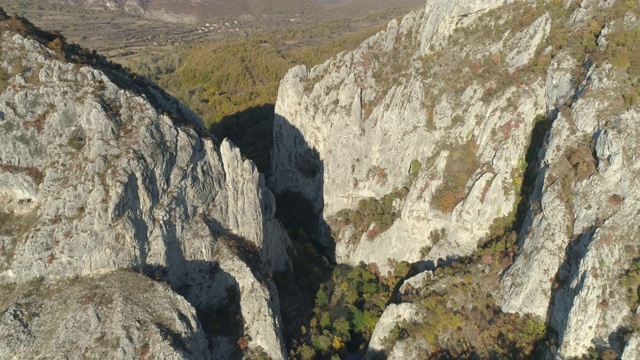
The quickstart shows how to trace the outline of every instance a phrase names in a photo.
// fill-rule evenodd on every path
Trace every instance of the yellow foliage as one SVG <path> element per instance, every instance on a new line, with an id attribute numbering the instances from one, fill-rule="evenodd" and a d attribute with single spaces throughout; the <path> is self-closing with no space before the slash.
<path id="1" fill-rule="evenodd" d="M 336 336 L 337 337 L 334 337 L 332 344 L 333 349 L 337 351 L 340 351 L 345 345 L 340 337 Z"/>

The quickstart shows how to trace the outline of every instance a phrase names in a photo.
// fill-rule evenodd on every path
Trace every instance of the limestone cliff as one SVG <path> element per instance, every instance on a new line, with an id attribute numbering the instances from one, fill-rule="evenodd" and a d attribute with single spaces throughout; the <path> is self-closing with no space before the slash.
<path id="1" fill-rule="evenodd" d="M 322 240 L 327 249 L 335 248 L 335 261 L 349 264 L 376 263 L 383 273 L 396 261 L 407 260 L 422 269 L 440 267 L 461 258 L 476 259 L 469 276 L 487 276 L 485 292 L 505 313 L 528 314 L 546 323 L 557 348 L 548 346 L 546 355 L 567 358 L 585 355 L 589 348 L 608 348 L 624 358 L 637 358 L 637 285 L 638 259 L 638 168 L 638 91 L 640 60 L 626 55 L 638 51 L 640 9 L 635 1 L 428 1 L 425 9 L 407 15 L 350 52 L 343 52 L 318 67 L 293 67 L 282 81 L 277 102 L 270 184 L 275 192 L 298 192 L 310 200 L 321 217 Z M 436 350 L 433 344 L 406 340 L 383 344 L 394 324 L 406 324 L 408 306 L 392 306 L 385 312 L 372 338 L 370 356 L 379 350 L 396 359 Z M 515 246 L 502 254 L 477 258 L 478 247 L 510 226 L 515 226 Z M 428 293 L 433 281 L 415 282 L 411 302 Z M 429 307 L 424 314 L 411 320 L 429 324 Z M 457 284 L 455 277 L 435 284 Z"/>
<path id="2" fill-rule="evenodd" d="M 611 337 L 629 324 L 632 314 L 627 303 L 628 294 L 621 280 L 638 254 L 638 213 L 640 196 L 636 184 L 640 165 L 637 130 L 640 125 L 640 110 L 636 107 L 625 108 L 621 94 L 625 92 L 625 73 L 607 64 L 590 70 L 571 108 L 564 108 L 555 120 L 546 140 L 543 160 L 528 213 L 519 238 L 522 248 L 513 265 L 506 273 L 502 280 L 504 298 L 503 307 L 506 311 L 533 313 L 542 317 L 549 316 L 550 325 L 560 333 L 560 354 L 569 357 L 582 355 L 595 339 L 622 349 L 625 342 Z"/>
<path id="3" fill-rule="evenodd" d="M 130 359 L 146 352 L 155 358 L 212 357 L 227 358 L 241 353 L 238 347 L 279 359 L 286 356 L 280 331 L 278 293 L 267 274 L 289 266 L 285 248 L 288 238 L 275 215 L 275 200 L 252 162 L 243 159 L 237 147 L 225 140 L 218 147 L 195 115 L 153 85 L 104 62 L 102 58 L 60 42 L 20 21 L 11 18 L 2 24 L 0 68 L 3 82 L 0 98 L 0 284 L 20 287 L 31 280 L 44 281 L 53 291 L 51 302 L 29 293 L 3 300 L 0 333 L 25 337 L 0 348 L 0 357 L 37 357 L 43 346 L 56 339 L 47 336 L 60 323 L 87 322 L 79 344 L 58 347 L 59 354 L 76 355 L 81 344 L 98 346 L 90 353 Z M 130 276 L 122 269 L 133 269 L 171 286 L 165 289 L 144 278 L 109 288 Z M 108 304 L 86 306 L 82 297 L 109 298 Z M 23 317 L 26 302 L 36 307 L 33 322 Z M 80 304 L 58 313 L 67 296 Z M 77 335 L 70 330 L 61 341 L 67 341 Z M 78 279 L 79 283 L 67 286 L 68 279 Z M 228 315 L 237 310 L 236 318 Z"/>
<path id="4" fill-rule="evenodd" d="M 375 262 L 384 268 L 388 258 L 413 262 L 471 254 L 479 240 L 486 235 L 493 220 L 508 215 L 516 204 L 526 149 L 536 116 L 547 112 L 546 75 L 543 71 L 525 76 L 516 84 L 509 78 L 531 60 L 549 31 L 551 17 L 544 15 L 512 34 L 497 35 L 506 25 L 491 30 L 493 37 L 483 37 L 480 16 L 501 3 L 484 1 L 462 2 L 429 2 L 426 10 L 406 15 L 401 24 L 391 21 L 387 30 L 369 39 L 353 52 L 346 52 L 310 70 L 300 67 L 291 69 L 281 84 L 276 110 L 271 182 L 275 191 L 299 191 L 311 200 L 333 228 L 337 240 L 336 259 L 344 263 Z M 380 199 L 404 187 L 406 191 L 394 201 L 390 214 L 395 218 L 388 230 L 373 236 L 343 223 L 339 210 L 357 207 L 358 202 L 372 197 Z M 428 235 L 435 231 L 446 233 L 437 243 Z M 318 157 L 307 156 L 314 151 Z"/>

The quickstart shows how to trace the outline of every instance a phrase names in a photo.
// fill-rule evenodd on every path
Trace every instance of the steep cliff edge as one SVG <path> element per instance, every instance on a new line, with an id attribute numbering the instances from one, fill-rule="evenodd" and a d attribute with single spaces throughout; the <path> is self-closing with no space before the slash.
<path id="1" fill-rule="evenodd" d="M 388 29 L 369 39 L 353 52 L 346 52 L 308 71 L 303 67 L 293 68 L 282 82 L 276 107 L 271 182 L 275 191 L 297 191 L 310 199 L 332 229 L 336 240 L 336 260 L 354 265 L 363 261 L 385 267 L 388 258 L 413 262 L 471 254 L 480 239 L 487 235 L 493 219 L 509 215 L 516 204 L 526 149 L 536 116 L 547 112 L 545 71 L 521 73 L 522 67 L 534 59 L 549 31 L 551 18 L 545 13 L 505 35 L 512 28 L 507 22 L 491 23 L 497 11 L 481 17 L 502 2 L 430 2 L 425 10 L 407 15 L 400 25 L 395 21 L 389 24 Z M 371 198 L 387 201 L 375 217 L 354 219 L 340 210 L 371 207 Z M 512 19 L 522 14 L 521 6 L 512 5 L 499 11 Z M 308 155 L 312 150 L 318 153 L 316 165 Z M 437 242 L 428 234 L 443 233 Z M 485 26 L 493 36 L 484 36 Z M 330 242 L 328 232 L 324 241 Z"/>
<path id="2" fill-rule="evenodd" d="M 560 355 L 569 357 L 582 355 L 595 338 L 619 349 L 624 348 L 624 333 L 634 330 L 631 324 L 637 291 L 633 283 L 624 283 L 623 279 L 638 256 L 638 217 L 640 194 L 636 185 L 640 166 L 637 129 L 640 124 L 640 112 L 636 106 L 626 107 L 622 95 L 628 88 L 629 74 L 606 63 L 602 66 L 590 70 L 583 84 L 584 88 L 570 107 L 562 109 L 553 124 L 545 143 L 544 156 L 527 217 L 521 230 L 519 242 L 522 247 L 511 268 L 507 271 L 502 280 L 504 298 L 503 307 L 506 311 L 525 312 L 549 318 L 549 325 L 559 332 Z"/>
<path id="3" fill-rule="evenodd" d="M 128 343 L 119 334 L 114 341 L 96 341 L 95 353 L 124 358 L 144 356 L 181 358 L 185 356 L 227 358 L 241 354 L 241 350 L 264 353 L 274 359 L 286 356 L 280 330 L 278 294 L 268 274 L 288 267 L 287 236 L 275 215 L 275 200 L 252 162 L 243 159 L 238 149 L 225 140 L 218 147 L 196 116 L 159 89 L 105 62 L 102 58 L 65 43 L 56 36 L 39 31 L 23 20 L 5 18 L 2 23 L 0 70 L 3 84 L 0 102 L 0 284 L 19 287 L 31 281 L 42 281 L 57 294 L 69 294 L 71 301 L 94 288 L 98 296 L 112 296 L 117 305 L 99 307 L 92 332 L 81 335 L 90 345 L 89 336 L 129 329 L 129 322 L 99 320 L 124 314 L 140 320 Z M 11 352 L 14 346 L 2 346 L 0 357 L 35 356 L 48 339 L 42 339 L 57 322 L 48 322 L 66 297 L 54 295 L 50 303 L 31 294 L 6 298 L 3 293 L 1 333 L 12 334 L 17 327 L 29 340 L 20 344 L 18 353 Z M 135 286 L 111 293 L 108 284 L 119 281 L 122 269 L 133 269 L 170 285 L 171 289 L 162 288 L 146 277 L 131 281 L 149 294 L 136 294 Z M 33 322 L 12 314 L 30 303 L 43 304 Z M 58 351 L 75 353 L 76 348 L 63 346 Z M 67 321 L 75 317 L 72 309 L 66 310 Z M 78 284 L 66 286 L 68 279 L 80 279 Z M 168 316 L 165 322 L 148 317 Z M 150 309 L 139 305 L 149 301 Z M 76 322 L 86 316 L 78 313 Z"/>
<path id="4" fill-rule="evenodd" d="M 421 274 L 400 292 L 399 301 L 415 304 L 419 308 L 392 305 L 373 334 L 369 355 L 374 358 L 380 351 L 393 358 L 405 358 L 449 348 L 463 355 L 510 357 L 503 349 L 538 356 L 580 357 L 591 351 L 610 351 L 627 359 L 637 358 L 638 316 L 638 195 L 634 180 L 638 174 L 638 93 L 639 89 L 640 9 L 635 1 L 447 1 L 429 1 L 423 11 L 410 13 L 351 52 L 345 52 L 314 68 L 296 67 L 282 80 L 276 110 L 270 184 L 275 192 L 297 192 L 309 199 L 322 219 L 322 244 L 334 250 L 337 263 L 376 263 L 383 274 L 401 260 L 435 271 Z M 511 337 L 501 329 L 465 328 L 486 317 L 488 312 L 495 314 L 490 322 L 518 329 Z M 490 352 L 482 331 L 506 336 L 495 353 Z M 405 310 L 411 308 L 417 315 L 409 320 Z"/>

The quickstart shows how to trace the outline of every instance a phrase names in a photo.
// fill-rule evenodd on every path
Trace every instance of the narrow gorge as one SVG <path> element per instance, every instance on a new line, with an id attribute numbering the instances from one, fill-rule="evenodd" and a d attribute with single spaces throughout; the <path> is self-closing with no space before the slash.
<path id="1" fill-rule="evenodd" d="M 282 78 L 272 118 L 268 117 L 273 146 L 257 156 L 271 167 L 266 178 L 248 157 L 244 126 L 230 136 L 239 146 L 204 127 L 201 118 L 149 80 L 19 18 L 0 15 L 0 358 L 337 359 L 447 359 L 451 358 L 542 359 L 640 359 L 640 192 L 636 184 L 640 168 L 640 4 L 632 0 L 428 0 L 423 8 L 398 19 L 351 51 L 343 51 L 317 67 L 295 66 Z"/>

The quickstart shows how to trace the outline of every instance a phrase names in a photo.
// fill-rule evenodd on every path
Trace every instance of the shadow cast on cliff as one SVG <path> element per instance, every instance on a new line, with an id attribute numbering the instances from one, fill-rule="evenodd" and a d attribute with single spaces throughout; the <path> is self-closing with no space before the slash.
<path id="1" fill-rule="evenodd" d="M 242 295 L 239 283 L 233 275 L 221 268 L 217 251 L 223 247 L 248 266 L 254 277 L 270 291 L 273 289 L 265 283 L 267 278 L 258 248 L 253 242 L 235 235 L 215 220 L 205 217 L 215 249 L 212 261 L 200 260 L 188 260 L 183 250 L 183 240 L 174 223 L 168 222 L 161 225 L 162 238 L 164 243 L 166 265 L 149 264 L 143 261 L 134 269 L 152 279 L 165 283 L 174 291 L 185 298 L 196 309 L 196 315 L 209 344 L 209 350 L 214 354 L 222 351 L 233 359 L 242 359 L 244 352 L 248 351 L 248 336 L 245 330 L 245 320 L 242 313 L 241 302 Z M 174 337 L 170 340 L 188 355 L 188 342 Z"/>
<path id="2" fill-rule="evenodd" d="M 335 241 L 331 236 L 330 226 L 323 219 L 324 207 L 324 164 L 318 151 L 310 145 L 304 135 L 288 119 L 276 114 L 273 121 L 273 134 L 274 141 L 272 153 L 279 149 L 282 157 L 286 157 L 286 162 L 280 161 L 271 164 L 272 169 L 277 169 L 277 173 L 273 173 L 269 180 L 269 186 L 276 195 L 277 207 L 277 213 L 285 225 L 296 226 L 300 227 L 318 251 L 328 259 L 331 263 L 335 263 Z M 286 141 L 289 148 L 284 150 L 282 148 L 283 144 L 275 143 L 277 141 Z M 277 182 L 285 181 L 286 187 Z"/>
<path id="3" fill-rule="evenodd" d="M 520 201 L 517 206 L 515 220 L 513 225 L 513 229 L 519 232 L 526 231 L 528 227 L 527 220 L 527 216 L 531 208 L 532 201 L 537 192 L 541 191 L 541 189 L 535 189 L 538 184 L 538 178 L 543 174 L 540 170 L 540 166 L 546 154 L 546 143 L 548 135 L 557 116 L 557 113 L 552 113 L 548 116 L 544 117 L 540 115 L 533 120 L 534 124 L 529 141 L 529 144 L 525 155 L 526 167 L 523 174 L 522 185 L 520 191 Z"/>
<path id="4" fill-rule="evenodd" d="M 243 156 L 252 160 L 263 175 L 268 179 L 270 172 L 270 154 L 273 144 L 273 138 L 274 104 L 264 104 L 264 105 L 252 107 L 232 115 L 224 116 L 222 120 L 212 125 L 208 130 L 221 141 L 226 138 L 232 141 L 240 150 Z"/>
<path id="5" fill-rule="evenodd" d="M 525 153 L 525 161 L 527 165 L 522 175 L 522 184 L 520 188 L 519 199 L 515 209 L 515 213 L 512 224 L 505 229 L 504 234 L 500 234 L 480 246 L 485 249 L 493 246 L 498 242 L 504 242 L 504 249 L 510 249 L 509 255 L 511 258 L 508 266 L 505 267 L 500 275 L 500 281 L 506 275 L 511 265 L 515 263 L 520 255 L 520 250 L 527 235 L 531 228 L 533 220 L 532 213 L 534 210 L 534 203 L 539 203 L 538 201 L 541 194 L 543 182 L 540 177 L 544 175 L 544 168 L 541 172 L 541 165 L 546 153 L 547 138 L 553 124 L 557 116 L 557 112 L 552 112 L 546 116 L 540 115 L 536 116 L 533 120 L 534 125 L 530 137 L 528 146 Z M 511 237 L 506 235 L 511 233 Z"/>
<path id="6" fill-rule="evenodd" d="M 191 278 L 198 277 L 208 283 L 226 283 L 224 298 L 216 302 L 205 302 L 196 299 L 203 295 L 198 291 L 196 283 L 189 281 L 182 281 L 178 282 L 170 280 L 172 276 L 170 266 L 150 265 L 134 269 L 150 278 L 167 284 L 172 290 L 183 297 L 194 307 L 198 321 L 208 343 L 210 352 L 215 352 L 224 342 L 231 358 L 242 358 L 242 352 L 240 348 L 233 345 L 240 339 L 245 338 L 244 325 L 240 304 L 240 292 L 239 285 L 233 276 L 223 270 L 214 262 L 193 260 L 183 262 L 180 266 L 184 271 L 189 273 Z M 188 353 L 188 346 L 178 348 Z M 197 333 L 197 328 L 191 330 Z"/>
<path id="7" fill-rule="evenodd" d="M 567 328 L 572 307 L 575 299 L 582 290 L 588 273 L 578 271 L 582 261 L 586 257 L 589 246 L 594 239 L 596 228 L 592 227 L 585 230 L 566 246 L 564 260 L 555 276 L 551 291 L 550 305 L 547 309 L 546 322 L 548 325 L 548 340 L 554 345 L 553 348 L 557 348 L 562 343 L 562 334 L 564 334 Z"/>
<path id="8" fill-rule="evenodd" d="M 274 104 L 249 108 L 236 114 L 225 117 L 222 121 L 212 126 L 209 130 L 220 140 L 228 137 L 240 150 L 245 157 L 254 161 L 262 173 L 270 175 L 269 184 L 276 197 L 276 218 L 281 221 L 292 242 L 288 254 L 292 262 L 291 270 L 273 274 L 278 289 L 285 341 L 287 349 L 294 352 L 302 346 L 312 344 L 311 330 L 303 331 L 313 323 L 316 295 L 323 284 L 331 281 L 335 266 L 335 241 L 332 237 L 330 228 L 323 218 L 324 196 L 324 165 L 319 153 L 307 141 L 302 133 L 285 118 L 274 114 Z M 348 357 L 361 357 L 361 346 L 367 346 L 365 339 L 358 334 L 352 333 L 349 341 L 345 344 Z M 286 162 L 278 163 L 277 174 L 272 174 L 271 169 L 276 167 L 271 164 L 272 148 L 285 145 L 289 147 L 286 152 Z M 286 139 L 287 144 L 274 143 L 275 139 Z M 283 178 L 286 185 L 275 183 Z M 275 136 L 276 132 L 287 136 Z"/>
<path id="9" fill-rule="evenodd" d="M 289 135 L 288 141 L 295 143 L 299 152 L 291 156 L 287 176 L 300 180 L 293 189 L 287 189 L 283 191 L 274 191 L 276 198 L 276 217 L 282 222 L 293 244 L 289 254 L 292 261 L 292 271 L 287 274 L 278 274 L 275 279 L 281 296 L 281 311 L 285 328 L 286 347 L 290 350 L 309 342 L 309 333 L 303 333 L 302 328 L 309 325 L 314 315 L 313 311 L 317 294 L 322 284 L 330 280 L 335 266 L 335 244 L 328 225 L 323 219 L 324 195 L 323 189 L 324 181 L 324 165 L 317 150 L 313 149 L 308 143 L 301 132 L 286 119 L 276 115 L 275 121 L 279 131 Z M 272 190 L 278 190 L 273 185 L 271 177 L 270 181 Z"/>
<path id="10" fill-rule="evenodd" d="M 234 341 L 244 337 L 244 325 L 241 318 L 239 285 L 232 275 L 222 270 L 216 261 L 191 260 L 185 255 L 181 231 L 171 222 L 162 223 L 151 230 L 139 220 L 135 236 L 139 251 L 139 265 L 133 268 L 153 279 L 167 283 L 175 292 L 182 295 L 196 308 L 198 318 L 209 337 L 228 337 Z M 15 22 L 15 26 L 24 36 L 33 38 L 54 51 L 50 56 L 61 61 L 79 65 L 87 65 L 102 72 L 105 76 L 104 81 L 94 78 L 93 83 L 97 92 L 96 96 L 106 113 L 118 124 L 121 105 L 109 81 L 121 89 L 129 91 L 145 99 L 155 108 L 157 113 L 168 116 L 176 126 L 192 128 L 202 139 L 212 137 L 198 116 L 150 80 L 140 76 L 92 51 L 85 50 L 78 45 L 67 43 L 62 34 L 42 31 L 25 19 L 18 17 L 14 19 L 0 19 Z M 321 283 L 330 277 L 332 266 L 328 259 L 335 259 L 332 246 L 320 245 L 323 234 L 327 233 L 328 226 L 322 220 L 322 211 L 307 211 L 317 209 L 315 205 L 311 206 L 297 192 L 277 194 L 277 202 L 283 222 L 294 241 L 294 247 L 290 249 L 294 263 L 294 269 L 287 280 L 287 285 L 303 284 L 308 291 L 300 292 L 312 306 L 299 306 L 301 311 L 291 310 L 290 324 L 308 322 L 310 318 L 316 293 Z M 244 156 L 254 160 L 263 173 L 269 174 L 269 155 L 272 144 L 273 104 L 266 104 L 228 117 L 211 129 L 224 137 L 229 137 L 239 146 Z M 305 177 L 314 177 L 320 185 L 315 191 L 321 198 L 324 169 L 318 153 L 309 149 L 298 163 L 298 169 Z M 165 259 L 162 265 L 150 264 L 149 235 L 150 231 L 159 231 L 164 242 Z M 207 292 L 207 285 L 216 281 L 228 284 L 225 294 L 220 294 L 219 301 L 202 298 Z M 229 243 L 239 245 L 238 254 L 246 254 L 245 243 L 229 234 Z M 256 274 L 261 273 L 250 263 L 256 263 L 252 255 L 250 259 L 242 258 Z M 289 303 L 286 294 L 282 300 L 283 310 L 288 303 L 294 307 L 299 303 Z M 211 227 L 211 241 L 215 243 L 216 235 Z M 304 266 L 311 266 L 311 271 L 305 273 Z M 131 192 L 138 193 L 140 189 L 132 187 Z M 259 280 L 265 277 L 256 275 Z"/>
<path id="11" fill-rule="evenodd" d="M 300 191 L 275 192 L 276 204 L 276 218 L 281 221 L 292 242 L 292 247 L 287 250 L 292 262 L 292 270 L 274 274 L 274 279 L 278 289 L 280 300 L 280 310 L 283 322 L 285 342 L 288 349 L 292 349 L 305 341 L 300 327 L 308 325 L 312 317 L 316 294 L 322 284 L 329 279 L 333 269 L 332 261 L 335 257 L 333 246 L 323 246 L 322 236 L 327 233 L 328 227 L 311 199 L 306 198 Z M 231 140 L 240 150 L 244 157 L 251 159 L 267 179 L 271 173 L 271 153 L 273 146 L 274 104 L 267 104 L 259 106 L 252 107 L 224 118 L 210 127 L 210 131 L 221 141 L 225 138 Z M 280 126 L 286 127 L 285 131 L 294 135 L 296 141 L 305 145 L 306 151 L 300 156 L 296 156 L 295 176 L 302 176 L 308 179 L 313 177 L 313 189 L 304 189 L 306 193 L 310 190 L 321 199 L 324 170 L 323 164 L 317 151 L 309 147 L 302 134 L 285 119 L 280 118 Z"/>

